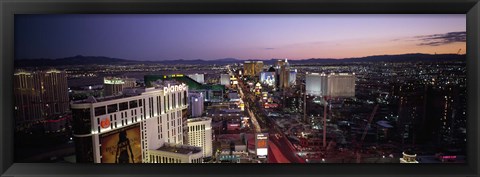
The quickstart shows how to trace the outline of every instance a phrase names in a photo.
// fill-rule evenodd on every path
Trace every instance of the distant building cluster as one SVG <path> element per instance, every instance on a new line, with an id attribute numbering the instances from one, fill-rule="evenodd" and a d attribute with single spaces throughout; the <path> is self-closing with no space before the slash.
<path id="1" fill-rule="evenodd" d="M 14 73 L 14 95 L 15 99 L 14 106 L 15 111 L 14 112 L 17 125 L 17 129 L 27 128 L 33 124 L 38 123 L 49 123 L 44 120 L 57 119 L 61 116 L 69 112 L 69 102 L 67 80 L 66 73 L 58 70 L 47 70 L 45 71 L 36 71 L 32 72 L 26 71 L 18 71 Z M 65 128 L 60 126 L 61 127 L 54 126 L 58 128 Z"/>
<path id="2" fill-rule="evenodd" d="M 265 71 L 263 70 L 264 64 L 262 61 L 245 61 L 243 65 L 244 72 L 243 76 L 249 77 L 258 78 L 259 82 L 266 85 L 273 87 L 278 88 L 282 90 L 296 85 L 297 69 L 291 69 L 289 63 L 287 59 L 283 60 L 277 60 L 274 65 Z"/>
<path id="3" fill-rule="evenodd" d="M 184 66 L 163 72 L 157 72 L 156 68 L 148 65 L 153 74 L 117 73 L 107 76 L 100 72 L 78 72 L 68 75 L 70 71 L 49 70 L 32 72 L 18 71 L 14 74 L 16 122 L 27 130 L 28 124 L 41 123 L 47 131 L 65 130 L 66 122 L 72 122 L 73 130 L 66 138 L 74 140 L 76 163 L 296 163 L 350 163 L 354 162 L 395 163 L 423 163 L 436 158 L 443 162 L 461 161 L 466 139 L 466 107 L 465 66 L 462 62 L 446 65 L 417 63 L 414 67 L 408 68 L 412 63 L 373 63 L 366 65 L 292 65 L 285 59 L 268 61 L 247 61 L 208 68 L 191 72 L 171 74 L 179 70 L 197 66 Z M 415 144 L 429 143 L 442 148 L 431 150 L 415 149 Z M 69 81 L 86 81 L 69 88 Z M 426 157 L 425 154 L 435 152 L 435 157 Z M 407 146 L 414 147 L 415 151 L 405 150 Z M 117 66 L 110 66 L 109 71 L 115 70 Z"/>
<path id="4" fill-rule="evenodd" d="M 136 87 L 136 79 L 132 78 L 127 78 L 109 77 L 105 77 L 104 80 L 104 95 L 107 96 L 115 95 L 120 94 L 123 90 L 128 88 L 132 88 Z"/>

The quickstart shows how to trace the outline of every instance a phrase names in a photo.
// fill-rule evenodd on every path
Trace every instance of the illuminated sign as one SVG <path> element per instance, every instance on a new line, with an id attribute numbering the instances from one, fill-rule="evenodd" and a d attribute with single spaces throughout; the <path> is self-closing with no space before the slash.
<path id="1" fill-rule="evenodd" d="M 139 123 L 135 125 L 131 126 L 105 133 L 100 135 L 100 141 L 101 145 L 100 147 L 101 163 L 142 163 L 142 154 L 141 143 L 140 128 Z"/>
<path id="2" fill-rule="evenodd" d="M 257 148 L 267 148 L 267 141 L 265 140 L 258 140 L 257 143 Z"/>
<path id="3" fill-rule="evenodd" d="M 256 135 L 255 143 L 256 149 L 256 155 L 260 158 L 266 158 L 266 157 L 268 153 L 268 134 L 264 133 L 261 133 Z"/>
<path id="4" fill-rule="evenodd" d="M 458 157 L 454 156 L 441 156 L 441 159 L 455 159 Z"/>
<path id="5" fill-rule="evenodd" d="M 125 83 L 124 80 L 123 80 L 119 78 L 104 78 L 104 84 L 123 84 Z"/>
<path id="6" fill-rule="evenodd" d="M 103 128 L 108 128 L 110 125 L 110 119 L 107 117 L 103 118 L 100 122 L 100 127 Z"/>
<path id="7" fill-rule="evenodd" d="M 169 83 L 168 86 L 163 88 L 164 92 L 164 94 L 170 93 L 172 92 L 185 91 L 187 87 L 186 84 L 182 83 L 181 85 L 177 85 L 171 86 Z"/>

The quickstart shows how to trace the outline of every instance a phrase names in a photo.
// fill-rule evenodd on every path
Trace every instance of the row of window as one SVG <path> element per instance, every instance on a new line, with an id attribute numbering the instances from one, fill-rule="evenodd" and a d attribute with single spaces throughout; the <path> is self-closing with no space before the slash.
<path id="1" fill-rule="evenodd" d="M 196 131 L 205 130 L 205 125 L 197 125 L 195 126 L 190 126 L 189 129 L 190 132 Z"/>
<path id="2" fill-rule="evenodd" d="M 99 116 L 107 114 L 114 113 L 118 111 L 123 111 L 129 109 L 136 108 L 140 106 L 142 106 L 142 101 L 141 99 L 139 100 L 134 100 L 127 102 L 122 102 L 117 104 L 113 104 L 105 106 L 101 106 L 97 107 L 94 108 L 95 116 Z M 181 94 L 179 91 L 178 95 L 178 103 L 177 101 L 176 96 L 177 98 L 177 94 L 172 94 L 173 98 L 172 103 L 173 101 L 173 105 L 177 105 L 176 104 L 181 102 Z M 167 104 L 164 104 L 164 110 L 171 108 L 170 105 L 170 94 L 169 94 L 165 97 L 164 95 L 164 101 L 165 99 Z M 160 113 L 160 107 L 161 109 L 160 100 L 160 96 L 157 96 L 157 102 L 158 104 L 157 109 L 159 115 Z M 151 114 L 153 114 L 153 97 L 151 97 L 149 101 L 150 101 Z M 187 96 L 186 95 L 186 90 L 184 93 L 184 98 L 183 105 L 186 105 L 186 100 Z"/>
<path id="3" fill-rule="evenodd" d="M 114 113 L 118 111 L 123 111 L 128 109 L 137 108 L 138 106 L 142 106 L 142 101 L 140 100 L 134 100 L 132 101 L 126 102 L 122 102 L 117 104 L 113 104 L 105 106 L 101 106 L 97 107 L 94 108 L 95 116 L 99 116 L 107 114 Z"/>
<path id="4" fill-rule="evenodd" d="M 165 157 L 154 155 L 150 155 L 150 163 L 181 163 L 183 162 L 179 159 L 167 157 Z M 201 159 L 194 159 L 193 158 L 192 163 L 201 163 Z"/>
<path id="5" fill-rule="evenodd" d="M 110 128 L 112 129 L 117 128 L 117 115 L 115 114 L 111 114 L 109 118 L 110 120 Z M 123 111 L 125 112 L 121 112 L 121 126 L 129 125 L 128 124 L 128 115 L 127 111 Z M 136 110 L 131 110 L 131 113 L 130 118 L 131 122 L 129 123 L 134 123 L 138 122 L 137 110 L 135 109 Z M 99 133 L 101 132 L 101 128 L 100 117 L 97 117 L 97 128 Z M 141 115 L 141 120 L 143 120 L 143 115 Z M 142 112 L 142 109 L 140 109 L 140 112 Z"/>

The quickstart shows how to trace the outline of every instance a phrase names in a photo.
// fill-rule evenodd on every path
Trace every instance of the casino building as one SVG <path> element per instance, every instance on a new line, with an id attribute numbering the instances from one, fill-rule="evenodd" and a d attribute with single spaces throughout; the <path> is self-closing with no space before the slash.
<path id="1" fill-rule="evenodd" d="M 305 78 L 306 88 L 306 92 L 308 95 L 317 96 L 323 96 L 327 95 L 327 84 L 328 78 L 326 74 L 324 73 L 308 73 L 307 71 Z"/>
<path id="2" fill-rule="evenodd" d="M 186 111 L 188 105 L 187 100 L 188 87 L 184 84 L 168 82 L 161 86 L 146 88 L 135 88 L 124 90 L 121 95 L 98 98 L 90 97 L 87 99 L 71 103 L 76 151 L 76 159 L 77 163 L 192 163 L 196 162 L 201 163 L 202 149 L 198 147 L 190 146 L 186 145 L 187 121 L 184 111 Z"/>
<path id="3" fill-rule="evenodd" d="M 332 73 L 328 74 L 322 73 L 306 73 L 305 79 L 306 89 L 306 94 L 314 96 L 320 96 L 343 97 L 355 97 L 355 83 L 356 78 L 354 73 Z"/>
<path id="4" fill-rule="evenodd" d="M 263 61 L 245 61 L 243 67 L 244 65 L 244 76 L 258 77 L 260 73 L 263 69 L 264 64 Z"/>

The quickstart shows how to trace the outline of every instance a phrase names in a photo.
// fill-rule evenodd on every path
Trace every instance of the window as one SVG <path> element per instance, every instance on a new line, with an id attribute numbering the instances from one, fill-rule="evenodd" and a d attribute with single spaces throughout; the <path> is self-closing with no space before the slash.
<path id="1" fill-rule="evenodd" d="M 181 104 L 181 92 L 178 92 L 178 104 Z M 183 105 L 183 104 L 182 103 L 182 105 Z"/>
<path id="2" fill-rule="evenodd" d="M 137 101 L 139 101 L 139 106 L 142 106 L 142 100 L 141 99 Z"/>
<path id="3" fill-rule="evenodd" d="M 95 110 L 95 116 L 99 116 L 104 115 L 106 114 L 106 110 L 105 106 L 100 106 L 102 107 L 96 107 Z"/>
<path id="4" fill-rule="evenodd" d="M 160 105 L 161 107 L 160 102 L 160 96 L 158 96 L 156 97 L 157 107 L 157 115 L 160 115 L 161 114 Z"/>
<path id="5" fill-rule="evenodd" d="M 167 106 L 166 101 L 166 96 L 164 96 L 164 101 L 163 106 L 164 104 L 163 109 L 163 111 L 166 112 L 167 111 L 166 104 Z"/>
<path id="6" fill-rule="evenodd" d="M 113 113 L 118 111 L 118 105 L 116 104 L 111 104 L 113 105 L 108 105 L 107 107 L 109 115 L 111 113 Z"/>
<path id="7" fill-rule="evenodd" d="M 128 108 L 128 102 L 121 102 L 123 103 L 119 103 L 119 110 L 122 111 L 129 109 Z"/>
<path id="8" fill-rule="evenodd" d="M 136 100 L 132 100 L 134 101 L 130 101 L 129 104 L 130 108 L 134 108 L 138 107 L 138 101 Z"/>
<path id="9" fill-rule="evenodd" d="M 176 105 L 176 95 L 174 92 L 172 95 L 172 107 L 175 107 Z"/>
<path id="10" fill-rule="evenodd" d="M 148 109 L 149 107 L 148 113 L 149 117 L 152 117 L 151 112 L 152 108 L 151 107 L 151 102 L 149 97 L 148 100 Z"/>
<path id="11" fill-rule="evenodd" d="M 187 105 L 187 91 L 184 91 L 183 104 L 183 105 Z"/>

